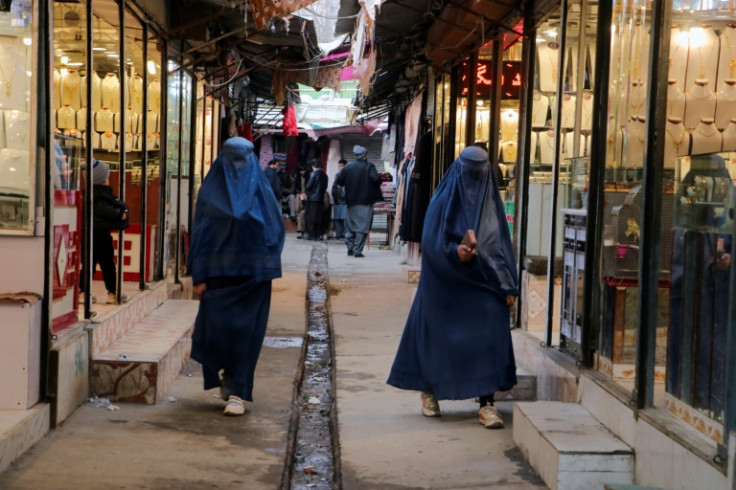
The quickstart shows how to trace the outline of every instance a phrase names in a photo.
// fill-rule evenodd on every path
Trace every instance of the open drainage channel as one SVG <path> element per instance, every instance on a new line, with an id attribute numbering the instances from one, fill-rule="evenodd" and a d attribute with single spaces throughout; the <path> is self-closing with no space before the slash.
<path id="1" fill-rule="evenodd" d="M 302 360 L 297 376 L 284 475 L 281 489 L 286 490 L 311 488 L 328 490 L 341 488 L 340 476 L 336 410 L 334 396 L 334 372 L 333 365 L 334 351 L 327 296 L 328 277 L 327 270 L 327 246 L 318 242 L 313 248 L 308 272 L 307 291 L 307 338 L 302 348 Z"/>

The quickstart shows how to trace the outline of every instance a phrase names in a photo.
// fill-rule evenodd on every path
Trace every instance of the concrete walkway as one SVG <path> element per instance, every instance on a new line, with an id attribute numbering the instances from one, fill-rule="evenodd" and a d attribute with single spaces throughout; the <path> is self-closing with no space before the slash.
<path id="1" fill-rule="evenodd" d="M 305 331 L 306 271 L 313 243 L 299 240 L 289 233 L 283 257 L 284 277 L 275 281 L 267 338 L 256 373 L 255 400 L 243 418 L 226 418 L 221 415 L 223 404 L 215 390 L 203 392 L 200 369 L 192 362 L 173 385 L 169 400 L 155 406 L 123 404 L 115 412 L 85 404 L 0 475 L 0 489 L 214 489 L 279 489 L 284 465 L 294 381 L 300 354 L 299 342 Z M 330 240 L 328 254 L 332 316 L 336 355 L 337 401 L 343 488 L 347 490 L 378 489 L 512 489 L 545 488 L 516 450 L 511 437 L 511 405 L 500 404 L 508 428 L 495 431 L 485 430 L 477 423 L 476 402 L 441 402 L 443 418 L 429 420 L 420 415 L 419 394 L 390 388 L 385 383 L 416 286 L 405 281 L 398 253 L 370 247 L 362 260 L 346 256 L 344 245 Z"/>

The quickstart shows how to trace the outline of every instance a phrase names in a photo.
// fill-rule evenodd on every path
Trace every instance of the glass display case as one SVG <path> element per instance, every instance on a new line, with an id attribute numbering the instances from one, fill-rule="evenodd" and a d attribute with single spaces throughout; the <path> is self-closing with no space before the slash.
<path id="1" fill-rule="evenodd" d="M 32 115 L 35 111 L 36 103 L 31 99 L 35 91 L 36 75 L 34 70 L 33 19 L 30 4 L 14 2 L 12 7 L 8 1 L 9 9 L 0 13 L 0 234 L 34 234 L 34 211 L 36 175 L 35 156 L 35 126 Z"/>
<path id="2" fill-rule="evenodd" d="M 727 159 L 717 154 L 678 157 L 675 175 L 675 193 L 677 201 L 674 207 L 674 227 L 683 230 L 703 232 L 733 234 L 734 226 L 734 191 L 731 174 L 726 166 Z"/>

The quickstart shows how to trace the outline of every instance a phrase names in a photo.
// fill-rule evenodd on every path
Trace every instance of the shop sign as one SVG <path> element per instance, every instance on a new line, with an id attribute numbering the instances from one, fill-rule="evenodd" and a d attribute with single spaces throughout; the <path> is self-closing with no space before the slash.
<path id="1" fill-rule="evenodd" d="M 520 96 L 520 91 L 522 82 L 521 77 L 521 61 L 504 61 L 502 68 L 502 77 L 501 81 L 502 91 L 502 99 L 518 99 Z M 489 98 L 491 95 L 491 89 L 493 85 L 493 75 L 494 71 L 492 61 L 479 61 L 477 65 L 476 74 L 476 94 L 478 98 Z M 467 96 L 469 88 L 467 74 L 461 72 L 461 96 Z"/>

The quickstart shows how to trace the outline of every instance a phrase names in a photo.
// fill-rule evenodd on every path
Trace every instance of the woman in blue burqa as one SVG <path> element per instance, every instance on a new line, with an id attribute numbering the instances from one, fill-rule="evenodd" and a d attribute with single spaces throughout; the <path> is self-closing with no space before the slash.
<path id="1" fill-rule="evenodd" d="M 479 422 L 487 428 L 502 428 L 504 423 L 493 406 L 494 392 L 511 389 L 516 383 L 516 370 L 511 338 L 509 309 L 518 295 L 517 274 L 509 231 L 494 174 L 485 151 L 477 146 L 464 149 L 446 173 L 428 207 L 422 238 L 422 255 L 421 272 L 418 288 L 387 383 L 401 389 L 421 391 L 422 414 L 431 417 L 440 415 L 438 400 L 480 398 Z M 468 229 L 475 231 L 477 242 L 475 250 L 461 243 Z"/>
<path id="2" fill-rule="evenodd" d="M 253 144 L 244 138 L 236 137 L 227 140 L 201 186 L 196 205 L 188 264 L 194 285 L 194 292 L 201 300 L 193 335 L 192 358 L 202 364 L 205 390 L 220 386 L 223 399 L 227 401 L 224 413 L 228 415 L 241 415 L 245 412 L 244 401 L 252 401 L 254 372 L 265 334 L 270 306 L 272 279 L 281 277 L 281 254 L 285 234 L 280 207 L 253 151 Z"/>

